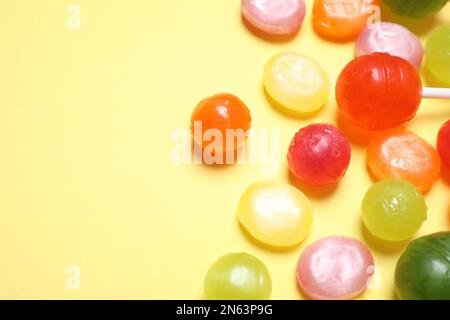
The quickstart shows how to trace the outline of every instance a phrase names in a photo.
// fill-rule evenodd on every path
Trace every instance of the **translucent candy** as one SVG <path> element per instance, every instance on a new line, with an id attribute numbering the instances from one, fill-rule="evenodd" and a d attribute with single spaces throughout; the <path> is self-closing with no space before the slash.
<path id="1" fill-rule="evenodd" d="M 450 87 L 450 26 L 445 26 L 437 29 L 432 32 L 427 41 L 426 46 L 425 52 L 426 56 L 426 65 L 431 74 L 444 85 Z"/>
<path id="2" fill-rule="evenodd" d="M 329 300 L 344 299 L 351 299 L 356 297 L 362 293 L 367 287 L 374 272 L 374 263 L 372 255 L 365 245 L 355 239 L 344 237 L 332 236 L 320 240 L 307 247 L 300 256 L 297 266 L 297 280 L 299 287 L 306 297 L 313 299 Z"/>
<path id="3" fill-rule="evenodd" d="M 392 11 L 399 15 L 414 18 L 424 18 L 429 17 L 434 15 L 444 7 L 448 0 L 381 0 L 391 7 Z"/>
<path id="4" fill-rule="evenodd" d="M 376 52 L 385 52 L 402 58 L 408 61 L 418 69 L 419 69 L 423 60 L 424 50 L 420 40 L 410 31 L 406 28 L 398 24 L 387 22 L 379 22 L 363 29 L 358 38 L 356 45 L 356 56 L 366 55 Z"/>
<path id="5" fill-rule="evenodd" d="M 301 191 L 287 184 L 264 181 L 252 184 L 244 193 L 241 198 L 238 208 L 238 219 L 241 224 L 253 238 L 265 244 L 275 247 L 290 247 L 300 243 L 307 237 L 310 231 L 313 220 L 312 207 L 311 203 Z"/>
<path id="6" fill-rule="evenodd" d="M 377 183 L 370 188 L 363 199 L 362 208 L 362 218 L 365 226 L 371 234 L 380 239 L 388 241 L 402 241 L 410 238 L 416 233 L 427 218 L 427 209 L 424 198 L 420 191 L 413 185 L 403 180 L 384 180 Z"/>
<path id="7" fill-rule="evenodd" d="M 319 110 L 326 102 L 329 96 L 330 90 L 330 82 L 327 75 L 317 62 L 310 58 L 296 53 L 280 53 L 271 58 L 266 64 L 264 70 L 264 85 L 269 95 L 279 104 L 285 109 L 291 112 L 298 113 L 310 113 Z"/>
<path id="8" fill-rule="evenodd" d="M 439 132 L 437 142 L 437 149 L 441 160 L 443 165 L 449 170 L 450 170 L 450 120 L 449 120 L 442 126 Z"/>
<path id="9" fill-rule="evenodd" d="M 265 300 L 270 298 L 271 290 L 271 280 L 268 269 L 260 260 L 253 256 L 246 253 L 233 253 L 221 257 L 211 266 L 206 276 L 204 284 L 205 294 L 207 299 L 216 300 Z"/>
<path id="10" fill-rule="evenodd" d="M 396 266 L 395 273 L 395 287 L 399 298 L 403 300 L 450 300 L 450 231 L 436 233 L 421 237 L 411 242 L 400 258 Z"/>
<path id="11" fill-rule="evenodd" d="M 239 135 L 233 135 L 229 136 L 234 140 L 227 141 L 227 130 L 233 130 L 235 133 L 240 130 L 245 133 L 250 129 L 251 123 L 251 117 L 250 112 L 246 105 L 237 97 L 231 94 L 222 93 L 207 98 L 201 101 L 194 110 L 191 117 L 191 130 L 194 134 L 194 139 L 197 144 L 204 147 L 212 141 L 206 136 L 209 130 L 210 134 L 221 133 L 222 142 L 215 151 L 220 154 L 224 154 L 229 151 L 235 150 L 241 146 L 245 140 L 243 139 L 238 139 Z M 200 129 L 196 133 L 196 123 Z"/>
<path id="12" fill-rule="evenodd" d="M 351 147 L 346 137 L 342 134 L 340 130 L 333 126 L 328 124 L 314 124 L 303 128 L 296 134 L 291 143 L 288 152 L 288 159 L 289 167 L 294 176 L 305 183 L 311 185 L 320 186 L 327 185 L 338 182 L 344 175 L 349 166 L 351 155 Z"/>
<path id="13" fill-rule="evenodd" d="M 267 34 L 274 35 L 289 35 L 298 31 L 305 17 L 306 8 L 303 0 L 242 0 L 242 4 L 241 7 L 243 16 L 251 25 Z"/>
<path id="14" fill-rule="evenodd" d="M 374 14 L 374 6 L 378 5 L 378 1 L 374 0 L 346 0 L 342 1 L 330 0 L 314 0 L 313 15 L 313 21 L 314 29 L 323 37 L 331 40 L 340 41 L 345 41 L 355 39 L 361 31 L 367 24 L 367 22 L 372 14 Z"/>
<path id="15" fill-rule="evenodd" d="M 433 147 L 420 137 L 413 133 L 403 130 L 394 130 L 396 131 L 386 133 L 373 140 L 368 147 L 367 158 L 368 165 L 374 175 L 380 179 L 403 179 L 413 184 L 422 191 L 430 189 L 434 182 L 438 179 L 440 170 L 440 160 L 438 155 Z"/>
<path id="16" fill-rule="evenodd" d="M 384 53 L 375 53 L 368 55 L 360 56 L 348 64 L 341 73 L 336 84 L 336 98 L 341 113 L 354 124 L 365 129 L 375 131 L 395 128 L 400 126 L 414 117 L 419 107 L 422 97 L 422 91 L 421 80 L 416 69 L 404 59 Z"/>

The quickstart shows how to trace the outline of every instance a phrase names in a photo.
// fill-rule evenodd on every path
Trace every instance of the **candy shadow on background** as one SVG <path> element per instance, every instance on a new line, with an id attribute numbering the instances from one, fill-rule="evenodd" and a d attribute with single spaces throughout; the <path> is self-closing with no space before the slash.
<path id="1" fill-rule="evenodd" d="M 405 241 L 394 242 L 386 241 L 378 238 L 372 235 L 367 229 L 361 219 L 361 229 L 363 237 L 367 244 L 373 249 L 381 253 L 391 254 L 398 253 L 404 250 L 411 239 L 403 240 Z"/>
<path id="2" fill-rule="evenodd" d="M 270 245 L 262 242 L 256 239 L 250 234 L 248 230 L 243 227 L 241 223 L 237 222 L 241 231 L 250 242 L 254 245 L 269 251 L 281 253 L 287 253 L 299 248 L 302 244 L 303 242 L 300 243 L 292 246 L 286 247 L 279 247 Z"/>
<path id="3" fill-rule="evenodd" d="M 321 199 L 330 196 L 337 189 L 339 182 L 335 183 L 331 185 L 323 186 L 311 186 L 306 184 L 301 181 L 296 177 L 289 171 L 288 172 L 289 183 L 301 191 L 309 198 Z"/>
<path id="4" fill-rule="evenodd" d="M 376 132 L 367 130 L 363 128 L 357 126 L 352 123 L 345 117 L 339 112 L 337 112 L 336 118 L 337 125 L 338 127 L 350 141 L 353 144 L 360 146 L 366 146 L 375 138 L 380 135 L 380 132 Z"/>
<path id="5" fill-rule="evenodd" d="M 247 20 L 241 13 L 241 18 L 242 22 L 251 33 L 257 37 L 266 41 L 274 43 L 284 43 L 292 41 L 296 36 L 298 33 L 300 29 L 290 34 L 286 35 L 272 35 L 264 32 L 255 27 L 247 21 Z"/>
<path id="6" fill-rule="evenodd" d="M 320 113 L 328 104 L 328 102 L 326 103 L 319 109 L 317 111 L 306 113 L 295 112 L 286 108 L 275 100 L 273 99 L 264 86 L 265 85 L 262 85 L 264 94 L 266 98 L 269 102 L 272 108 L 277 112 L 283 115 L 284 116 L 291 118 L 304 119 L 310 119 L 314 117 Z"/>
<path id="7" fill-rule="evenodd" d="M 433 29 L 435 25 L 439 22 L 435 16 L 423 19 L 417 19 L 400 16 L 395 13 L 385 4 L 381 2 L 381 12 L 382 20 L 399 24 L 404 26 L 417 35 L 422 35 L 427 33 Z"/>

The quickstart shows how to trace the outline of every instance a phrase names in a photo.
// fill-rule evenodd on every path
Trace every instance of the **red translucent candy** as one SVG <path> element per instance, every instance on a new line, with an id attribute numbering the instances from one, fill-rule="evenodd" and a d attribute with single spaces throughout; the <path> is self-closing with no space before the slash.
<path id="1" fill-rule="evenodd" d="M 351 150 L 350 145 L 346 137 L 342 134 L 340 130 L 333 126 L 328 124 L 314 124 L 303 128 L 296 134 L 291 143 L 288 152 L 288 159 L 289 167 L 293 175 L 306 184 L 317 186 L 329 185 L 338 181 L 343 177 L 349 165 L 351 156 Z"/>
<path id="2" fill-rule="evenodd" d="M 336 97 L 341 113 L 357 126 L 373 131 L 384 130 L 399 127 L 414 117 L 420 104 L 422 89 L 420 77 L 416 69 L 407 61 L 399 57 L 392 56 L 386 53 L 375 53 L 368 55 L 360 56 L 348 64 L 339 76 L 336 87 Z"/>
<path id="3" fill-rule="evenodd" d="M 449 120 L 442 126 L 439 132 L 437 142 L 437 150 L 441 159 L 442 164 L 448 169 L 450 170 L 450 120 Z"/>

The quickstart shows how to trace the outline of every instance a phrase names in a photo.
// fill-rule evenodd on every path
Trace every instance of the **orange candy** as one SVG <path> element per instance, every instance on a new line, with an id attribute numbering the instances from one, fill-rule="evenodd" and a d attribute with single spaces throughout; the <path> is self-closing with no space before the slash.
<path id="1" fill-rule="evenodd" d="M 315 29 L 322 37 L 336 41 L 345 41 L 355 39 L 367 24 L 369 19 L 375 12 L 373 6 L 378 6 L 379 4 L 377 0 L 315 0 L 313 8 L 313 24 Z"/>
<path id="2" fill-rule="evenodd" d="M 369 146 L 367 156 L 368 165 L 374 175 L 380 179 L 403 179 L 413 184 L 422 191 L 427 191 L 438 178 L 440 170 L 440 160 L 438 155 L 433 147 L 420 137 L 411 132 L 403 130 L 394 130 L 386 133 L 372 141 Z"/>
<path id="3" fill-rule="evenodd" d="M 213 151 L 218 154 L 223 154 L 235 150 L 240 147 L 243 143 L 251 124 L 251 117 L 250 112 L 246 105 L 237 97 L 231 94 L 222 93 L 207 98 L 201 101 L 194 110 L 191 117 L 191 129 L 196 143 L 203 148 L 216 141 L 217 148 Z M 222 143 L 218 143 L 217 139 L 220 136 Z M 227 133 L 229 138 L 227 140 Z"/>

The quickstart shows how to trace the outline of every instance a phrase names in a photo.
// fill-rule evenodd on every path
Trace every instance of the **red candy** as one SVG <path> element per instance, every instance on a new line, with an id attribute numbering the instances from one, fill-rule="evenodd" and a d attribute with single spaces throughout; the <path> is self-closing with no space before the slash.
<path id="1" fill-rule="evenodd" d="M 302 128 L 295 136 L 290 145 L 288 153 L 288 161 L 291 172 L 300 180 L 307 184 L 317 186 L 329 185 L 338 181 L 343 177 L 349 165 L 351 156 L 351 150 L 349 142 L 339 129 L 329 124 L 315 124 Z"/>
<path id="2" fill-rule="evenodd" d="M 345 67 L 338 79 L 336 87 L 336 97 L 341 113 L 357 126 L 373 131 L 384 130 L 398 127 L 414 117 L 420 104 L 422 91 L 421 80 L 418 73 L 412 65 L 404 59 L 384 53 L 375 53 L 356 58 Z"/>
<path id="3" fill-rule="evenodd" d="M 448 169 L 450 170 L 450 120 L 449 120 L 442 126 L 439 132 L 437 142 L 437 150 L 441 159 L 442 164 Z"/>

